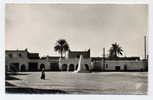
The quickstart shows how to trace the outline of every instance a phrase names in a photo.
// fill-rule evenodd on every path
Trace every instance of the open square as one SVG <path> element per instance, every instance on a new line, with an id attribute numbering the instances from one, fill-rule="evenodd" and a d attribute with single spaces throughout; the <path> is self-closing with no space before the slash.
<path id="1" fill-rule="evenodd" d="M 26 88 L 39 89 L 43 91 L 44 94 L 46 89 L 47 90 L 51 90 L 46 92 L 47 93 L 53 93 L 52 91 L 53 90 L 58 90 L 54 92 L 54 93 L 79 94 L 143 94 L 143 95 L 147 94 L 147 90 L 148 84 L 147 86 L 148 81 L 147 72 L 109 72 L 89 73 L 79 73 L 79 74 L 72 72 L 46 72 L 46 80 L 41 80 L 40 77 L 40 72 L 26 72 L 19 75 L 13 75 L 13 77 L 20 79 L 18 80 L 5 80 L 11 84 L 15 85 L 13 86 L 6 86 L 6 88 L 13 88 L 17 90 L 19 90 L 16 88 Z M 24 91 L 24 92 L 31 93 L 30 91 Z M 5 92 L 9 93 L 12 91 L 7 91 Z M 16 92 L 20 92 L 18 91 L 14 91 L 11 93 Z M 59 91 L 64 91 L 62 92 L 57 92 Z M 21 94 L 23 91 L 20 91 Z M 36 93 L 37 93 L 37 91 L 33 92 Z"/>

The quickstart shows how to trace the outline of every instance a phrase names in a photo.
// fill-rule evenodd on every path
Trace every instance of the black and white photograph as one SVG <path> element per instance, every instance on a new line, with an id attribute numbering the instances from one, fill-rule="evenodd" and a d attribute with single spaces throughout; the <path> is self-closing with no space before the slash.
<path id="1" fill-rule="evenodd" d="M 48 94 L 85 95 L 89 94 L 94 95 L 148 95 L 148 61 L 149 57 L 148 46 L 149 33 L 148 26 L 148 4 L 100 4 L 89 3 L 91 4 L 69 3 L 27 3 L 6 3 L 5 6 L 5 94 Z"/>

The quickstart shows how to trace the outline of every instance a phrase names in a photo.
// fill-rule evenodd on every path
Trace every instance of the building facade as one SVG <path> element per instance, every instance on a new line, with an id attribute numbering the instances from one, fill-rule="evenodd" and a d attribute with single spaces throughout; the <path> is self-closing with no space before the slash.
<path id="1" fill-rule="evenodd" d="M 49 56 L 40 58 L 39 53 L 31 53 L 26 49 L 24 50 L 6 50 L 6 55 L 5 53 L 6 57 L 5 55 L 6 60 L 5 61 L 6 71 L 10 71 L 8 72 L 14 71 L 18 72 L 19 71 L 23 72 L 26 71 L 41 71 L 42 68 L 45 68 L 46 71 L 59 71 L 59 67 L 58 65 L 59 61 L 59 57 L 51 57 Z"/>
<path id="2" fill-rule="evenodd" d="M 138 57 L 122 57 L 124 58 L 119 58 L 113 59 L 107 58 L 103 59 L 105 58 L 96 58 L 98 59 L 92 58 L 92 66 L 94 66 L 93 69 L 93 71 L 148 71 L 148 61 L 146 60 L 142 60 Z"/>
<path id="3" fill-rule="evenodd" d="M 6 50 L 6 54 L 5 59 L 6 57 L 5 64 L 6 68 L 5 68 L 7 72 L 14 72 L 35 71 L 41 71 L 42 68 L 45 68 L 46 71 L 73 71 L 77 70 L 80 57 L 81 55 L 83 58 L 82 63 L 85 67 L 86 70 L 91 72 L 106 71 L 147 71 L 148 69 L 148 61 L 146 60 L 142 60 L 138 57 L 126 57 L 114 59 L 98 57 L 90 57 L 90 49 L 89 49 L 86 51 L 70 51 L 70 50 L 67 52 L 65 57 L 61 58 L 56 56 L 51 56 L 41 57 L 40 58 L 39 53 L 31 53 L 26 49 L 24 50 Z"/>
<path id="4" fill-rule="evenodd" d="M 90 53 L 90 49 L 86 50 L 88 51 L 70 51 L 70 50 L 66 53 L 66 57 L 64 58 L 60 58 L 59 61 L 59 66 L 62 71 L 73 71 L 77 70 L 78 66 L 78 63 L 81 55 L 83 58 L 82 64 L 85 66 L 86 70 L 90 70 L 88 71 L 92 70 L 91 62 Z"/>

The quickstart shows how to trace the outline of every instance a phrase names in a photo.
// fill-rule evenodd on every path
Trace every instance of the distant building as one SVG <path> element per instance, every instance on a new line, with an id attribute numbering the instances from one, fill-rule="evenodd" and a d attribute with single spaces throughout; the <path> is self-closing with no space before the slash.
<path id="1" fill-rule="evenodd" d="M 94 58 L 90 58 L 92 59 L 92 63 L 94 67 L 93 66 L 93 71 L 147 71 L 148 69 L 148 61 L 146 60 L 142 60 L 138 57 L 123 57 L 115 58 L 111 58 L 93 57 Z"/>
<path id="2" fill-rule="evenodd" d="M 6 50 L 6 56 L 5 54 L 6 59 L 5 61 L 6 71 L 10 71 L 8 72 L 14 71 L 18 72 L 31 71 L 41 71 L 42 68 L 45 68 L 46 71 L 74 71 L 78 68 L 78 64 L 81 54 L 83 58 L 83 62 L 82 62 L 86 69 L 86 70 L 98 72 L 96 71 L 147 71 L 148 69 L 148 62 L 145 58 L 145 60 L 142 60 L 138 57 L 120 57 L 115 59 L 110 58 L 112 59 L 105 57 L 107 58 L 97 57 L 90 57 L 90 49 L 89 49 L 86 51 L 71 51 L 69 50 L 64 58 L 62 58 L 55 56 L 51 56 L 41 57 L 40 59 L 39 53 L 31 53 L 26 49 L 24 50 Z"/>

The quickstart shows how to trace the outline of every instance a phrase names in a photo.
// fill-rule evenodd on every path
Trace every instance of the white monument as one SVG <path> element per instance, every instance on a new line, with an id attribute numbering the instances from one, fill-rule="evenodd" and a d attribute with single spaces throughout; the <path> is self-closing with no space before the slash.
<path id="1" fill-rule="evenodd" d="M 83 73 L 90 72 L 88 67 L 87 69 L 86 67 L 83 60 L 83 56 L 81 54 L 80 56 L 78 64 L 78 67 L 76 71 L 75 72 L 79 73 Z"/>

